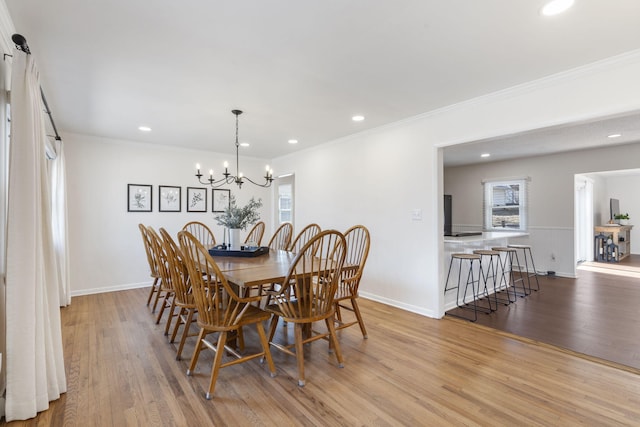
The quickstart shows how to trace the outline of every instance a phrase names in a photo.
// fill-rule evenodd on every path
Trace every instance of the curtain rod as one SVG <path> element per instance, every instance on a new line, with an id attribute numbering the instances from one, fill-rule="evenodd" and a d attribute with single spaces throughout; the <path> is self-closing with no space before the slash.
<path id="1" fill-rule="evenodd" d="M 15 44 L 17 49 L 23 52 L 28 55 L 31 53 L 26 40 L 25 37 L 19 34 L 12 34 L 12 40 Z M 53 129 L 55 134 L 55 140 L 60 141 L 62 140 L 58 133 L 52 114 L 45 97 L 42 87 L 40 87 L 41 96 L 45 109 L 45 111 L 48 116 Z"/>

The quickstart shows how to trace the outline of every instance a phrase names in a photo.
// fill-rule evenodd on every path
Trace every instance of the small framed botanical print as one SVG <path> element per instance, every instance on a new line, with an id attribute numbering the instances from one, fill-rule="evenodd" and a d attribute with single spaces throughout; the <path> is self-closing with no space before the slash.
<path id="1" fill-rule="evenodd" d="M 159 212 L 181 212 L 181 187 L 177 186 L 159 186 Z"/>
<path id="2" fill-rule="evenodd" d="M 187 187 L 187 212 L 207 212 L 207 189 L 205 188 Z"/>
<path id="3" fill-rule="evenodd" d="M 230 189 L 212 189 L 212 212 L 223 212 L 230 207 Z"/>
<path id="4" fill-rule="evenodd" d="M 128 184 L 127 199 L 128 199 L 127 204 L 128 212 L 152 212 L 152 185 Z"/>

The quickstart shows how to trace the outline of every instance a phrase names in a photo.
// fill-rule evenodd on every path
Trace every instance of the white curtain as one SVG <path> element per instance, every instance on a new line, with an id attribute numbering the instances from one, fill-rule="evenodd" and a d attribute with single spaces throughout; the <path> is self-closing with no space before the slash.
<path id="1" fill-rule="evenodd" d="M 47 155 L 50 159 L 47 163 L 49 166 L 49 182 L 51 183 L 52 195 L 52 214 L 53 240 L 55 251 L 56 261 L 59 277 L 59 300 L 60 306 L 68 306 L 71 302 L 71 294 L 69 273 L 68 240 L 67 210 L 66 193 L 66 170 L 63 145 L 59 139 L 52 141 L 55 154 L 55 158 L 51 158 L 53 156 Z"/>
<path id="2" fill-rule="evenodd" d="M 60 315 L 60 277 L 53 238 L 51 203 L 45 154 L 45 144 L 46 138 L 38 72 L 31 56 L 14 50 L 11 93 L 12 120 L 9 177 L 9 190 L 7 224 L 6 326 L 6 416 L 7 421 L 34 417 L 38 411 L 47 409 L 50 401 L 59 398 L 60 394 L 66 391 L 66 380 L 64 368 Z"/>

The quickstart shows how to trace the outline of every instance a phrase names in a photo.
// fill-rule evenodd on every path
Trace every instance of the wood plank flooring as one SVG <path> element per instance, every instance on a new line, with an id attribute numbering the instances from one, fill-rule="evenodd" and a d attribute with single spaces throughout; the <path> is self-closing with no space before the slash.
<path id="1" fill-rule="evenodd" d="M 498 310 L 490 315 L 480 314 L 477 323 L 489 327 L 615 363 L 624 365 L 640 371 L 640 255 L 632 255 L 619 263 L 609 265 L 598 263 L 603 267 L 609 267 L 610 274 L 581 270 L 577 271 L 578 279 L 540 276 L 540 290 L 524 298 L 518 298 L 517 302 L 508 306 L 499 306 Z"/>
<path id="2" fill-rule="evenodd" d="M 370 339 L 363 340 L 357 327 L 339 331 L 339 337 L 345 359 L 345 367 L 339 370 L 324 341 L 316 342 L 306 348 L 307 385 L 301 389 L 296 384 L 296 364 L 293 358 L 274 351 L 278 377 L 270 378 L 266 368 L 255 360 L 221 370 L 213 400 L 207 401 L 203 396 L 208 383 L 212 357 L 210 352 L 203 353 L 194 376 L 185 376 L 188 359 L 193 349 L 193 339 L 184 350 L 184 361 L 175 361 L 175 348 L 163 334 L 164 324 L 156 325 L 153 316 L 145 305 L 147 289 L 134 290 L 76 297 L 69 307 L 62 309 L 65 359 L 69 390 L 47 410 L 34 419 L 8 424 L 12 426 L 88 426 L 323 425 L 485 425 L 489 426 L 538 425 L 636 425 L 640 419 L 640 377 L 636 374 L 584 359 L 555 349 L 512 338 L 499 331 L 448 318 L 435 320 L 370 301 L 360 300 Z M 292 333 L 293 328 L 278 327 L 280 338 Z M 247 346 L 255 345 L 255 335 L 246 331 Z"/>

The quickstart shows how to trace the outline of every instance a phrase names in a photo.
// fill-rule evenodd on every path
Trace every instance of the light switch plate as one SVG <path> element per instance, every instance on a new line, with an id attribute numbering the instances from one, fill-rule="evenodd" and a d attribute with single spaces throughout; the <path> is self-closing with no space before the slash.
<path id="1" fill-rule="evenodd" d="M 422 221 L 422 209 L 413 209 L 411 213 L 411 217 L 413 221 Z"/>

